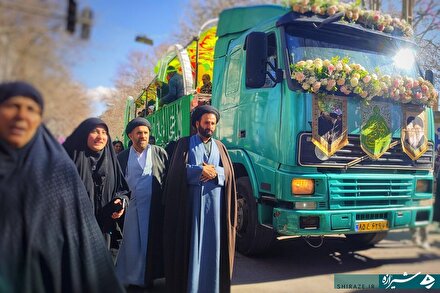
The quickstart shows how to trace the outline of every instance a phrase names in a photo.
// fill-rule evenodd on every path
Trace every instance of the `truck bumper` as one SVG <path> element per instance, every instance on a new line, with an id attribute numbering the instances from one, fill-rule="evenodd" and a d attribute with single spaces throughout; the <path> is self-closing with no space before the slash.
<path id="1" fill-rule="evenodd" d="M 340 210 L 335 211 L 327 210 L 291 210 L 279 208 L 274 208 L 273 213 L 273 218 L 274 228 L 279 234 L 292 236 L 297 235 L 319 235 L 344 234 L 368 232 L 376 232 L 414 227 L 425 226 L 432 222 L 433 210 L 432 206 L 422 206 L 420 207 L 406 207 L 389 209 L 378 209 Z M 359 231 L 359 225 L 362 223 L 379 223 L 386 223 L 386 226 L 370 225 L 373 230 L 367 230 Z"/>

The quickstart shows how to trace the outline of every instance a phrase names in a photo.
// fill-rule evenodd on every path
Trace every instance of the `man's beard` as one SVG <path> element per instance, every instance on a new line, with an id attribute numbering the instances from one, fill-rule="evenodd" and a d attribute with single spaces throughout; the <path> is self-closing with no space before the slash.
<path id="1" fill-rule="evenodd" d="M 141 149 L 144 150 L 146 149 L 144 148 L 146 148 L 148 144 L 148 140 L 144 141 L 139 140 L 136 142 L 136 146 Z"/>
<path id="2" fill-rule="evenodd" d="M 423 139 L 424 135 L 423 133 L 418 133 L 416 132 L 409 136 L 408 139 L 410 145 L 415 148 L 419 145 L 421 140 Z"/>
<path id="3" fill-rule="evenodd" d="M 208 129 L 205 129 L 200 126 L 197 128 L 199 135 L 201 135 L 203 137 L 207 138 L 211 138 L 213 133 Z"/>

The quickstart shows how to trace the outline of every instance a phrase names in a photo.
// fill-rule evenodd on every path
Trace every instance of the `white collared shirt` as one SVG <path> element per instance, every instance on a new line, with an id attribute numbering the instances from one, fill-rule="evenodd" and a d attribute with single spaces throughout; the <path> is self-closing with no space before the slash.
<path id="1" fill-rule="evenodd" d="M 133 147 L 133 146 L 131 147 L 133 152 L 136 156 L 136 158 L 138 162 L 142 169 L 145 169 L 147 152 L 148 150 L 151 146 L 149 144 L 146 149 L 144 149 L 142 153 L 138 153 Z"/>

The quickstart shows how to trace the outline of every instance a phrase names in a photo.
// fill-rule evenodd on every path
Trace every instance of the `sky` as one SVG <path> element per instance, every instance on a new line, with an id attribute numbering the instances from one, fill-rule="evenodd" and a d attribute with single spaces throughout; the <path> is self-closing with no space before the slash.
<path id="1" fill-rule="evenodd" d="M 101 91 L 105 88 L 113 88 L 113 83 L 119 66 L 125 62 L 130 51 L 151 52 L 152 48 L 147 45 L 135 42 L 135 36 L 144 35 L 153 40 L 155 46 L 173 37 L 173 33 L 177 32 L 176 26 L 180 21 L 182 13 L 188 0 L 77 0 L 79 13 L 86 5 L 93 10 L 93 23 L 90 40 L 86 42 L 74 64 L 73 71 L 74 77 L 89 89 L 97 89 Z M 81 27 L 75 28 L 78 32 Z"/>

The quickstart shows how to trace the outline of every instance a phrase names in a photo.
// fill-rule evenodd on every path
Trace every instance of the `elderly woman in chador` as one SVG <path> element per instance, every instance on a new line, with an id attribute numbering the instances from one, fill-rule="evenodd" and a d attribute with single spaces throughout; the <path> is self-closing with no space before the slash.
<path id="1" fill-rule="evenodd" d="M 106 250 L 100 230 L 94 217 L 92 208 L 83 184 L 73 164 L 62 147 L 42 123 L 44 104 L 41 94 L 32 86 L 23 82 L 12 82 L 0 84 L 0 249 L 0 292 L 123 292 L 114 272 L 111 258 Z"/>

